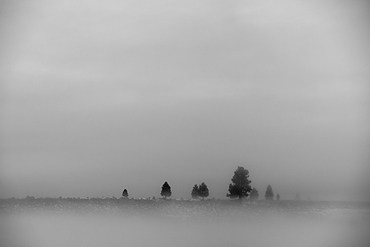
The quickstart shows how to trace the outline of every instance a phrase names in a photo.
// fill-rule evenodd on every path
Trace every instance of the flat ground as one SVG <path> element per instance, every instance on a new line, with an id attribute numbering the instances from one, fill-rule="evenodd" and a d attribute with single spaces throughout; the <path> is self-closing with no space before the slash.
<path id="1" fill-rule="evenodd" d="M 214 247 L 231 246 L 298 246 L 302 247 L 307 246 L 365 247 L 370 246 L 370 238 L 368 232 L 370 228 L 370 203 L 365 203 L 276 201 L 272 202 L 260 201 L 256 202 L 220 200 L 192 201 L 160 200 L 106 199 L 78 199 L 74 198 L 64 199 L 39 199 L 29 198 L 23 199 L 1 200 L 0 229 L 0 240 L 1 246 L 53 247 L 110 246 L 162 246 L 210 246 Z"/>

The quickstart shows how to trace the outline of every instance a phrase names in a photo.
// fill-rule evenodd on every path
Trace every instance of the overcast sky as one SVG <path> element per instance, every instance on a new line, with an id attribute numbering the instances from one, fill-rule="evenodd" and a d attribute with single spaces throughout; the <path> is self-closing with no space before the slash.
<path id="1" fill-rule="evenodd" d="M 210 190 L 210 197 L 225 198 L 232 175 L 237 166 L 243 166 L 250 171 L 250 179 L 263 198 L 268 183 L 284 199 L 292 199 L 297 192 L 305 199 L 370 199 L 368 178 L 370 137 L 369 124 L 370 32 L 368 27 L 370 6 L 367 1 L 219 1 L 141 1 L 37 1 L 2 1 L 0 8 L 0 140 L 1 144 L 0 183 L 0 197 L 24 197 L 28 195 L 38 197 L 120 197 L 122 190 L 127 188 L 131 197 L 159 197 L 162 184 L 168 180 L 175 198 L 189 198 L 193 185 L 205 182 Z"/>

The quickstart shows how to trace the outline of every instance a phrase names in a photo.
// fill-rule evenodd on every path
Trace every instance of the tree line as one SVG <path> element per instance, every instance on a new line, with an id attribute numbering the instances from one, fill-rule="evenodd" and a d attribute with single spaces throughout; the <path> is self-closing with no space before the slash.
<path id="1" fill-rule="evenodd" d="M 237 198 L 241 200 L 249 197 L 250 200 L 258 200 L 259 196 L 259 193 L 257 189 L 251 187 L 251 180 L 249 180 L 249 171 L 243 167 L 239 166 L 234 172 L 234 175 L 231 180 L 233 182 L 229 184 L 228 192 L 226 196 L 232 198 Z M 191 192 L 192 199 L 197 199 L 201 197 L 203 199 L 209 196 L 209 190 L 207 185 L 203 182 L 199 185 L 195 184 Z M 171 187 L 166 180 L 162 186 L 160 195 L 165 199 L 166 199 L 172 195 Z M 272 189 L 271 185 L 268 185 L 265 194 L 265 200 L 274 200 L 274 193 Z M 124 189 L 122 193 L 122 198 L 128 198 L 129 194 L 127 189 Z M 276 196 L 276 200 L 280 200 L 280 196 L 278 193 Z"/>

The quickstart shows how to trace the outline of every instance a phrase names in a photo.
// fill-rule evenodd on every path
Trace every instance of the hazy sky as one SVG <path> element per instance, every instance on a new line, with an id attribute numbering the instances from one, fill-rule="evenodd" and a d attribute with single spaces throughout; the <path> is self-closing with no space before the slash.
<path id="1" fill-rule="evenodd" d="M 50 1 L 37 0 L 33 1 L 2 1 L 0 8 L 0 140 L 1 144 L 0 197 L 50 196 L 55 197 L 119 196 L 125 187 L 133 197 L 159 196 L 163 182 L 168 181 L 176 198 L 189 198 L 193 184 L 205 182 L 210 190 L 210 197 L 225 198 L 230 180 L 237 166 L 243 166 L 250 171 L 250 179 L 263 198 L 268 183 L 284 199 L 292 199 L 297 192 L 302 198 L 323 199 L 370 199 L 368 178 L 370 137 L 369 124 L 370 32 L 368 26 L 370 4 L 366 1 L 219 1 L 141 1 Z"/>

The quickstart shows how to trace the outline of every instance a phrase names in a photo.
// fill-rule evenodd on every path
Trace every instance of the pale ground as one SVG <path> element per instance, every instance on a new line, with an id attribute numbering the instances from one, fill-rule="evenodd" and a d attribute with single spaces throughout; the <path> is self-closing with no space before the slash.
<path id="1" fill-rule="evenodd" d="M 1 246 L 8 247 L 80 247 L 121 246 L 134 247 L 157 246 L 164 247 L 168 246 L 217 247 L 237 247 L 241 246 L 264 247 L 274 246 L 325 247 L 333 246 L 338 247 L 366 247 L 370 245 L 370 238 L 368 233 L 370 226 L 369 209 L 325 209 L 315 214 L 294 214 L 265 209 L 262 213 L 245 215 L 234 209 L 223 211 L 220 215 L 202 216 L 201 212 L 187 211 L 180 207 L 167 208 L 166 214 L 155 215 L 155 212 L 151 213 L 123 214 L 118 211 L 77 213 L 73 212 L 46 210 L 19 213 L 3 214 L 0 222 Z"/>

